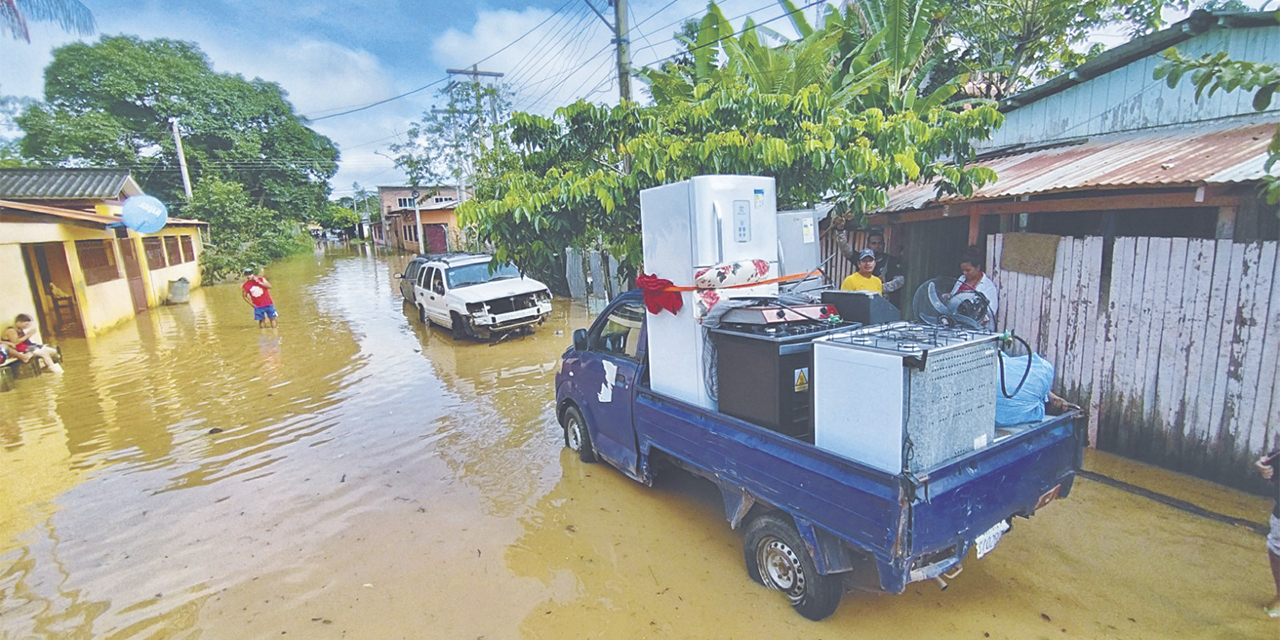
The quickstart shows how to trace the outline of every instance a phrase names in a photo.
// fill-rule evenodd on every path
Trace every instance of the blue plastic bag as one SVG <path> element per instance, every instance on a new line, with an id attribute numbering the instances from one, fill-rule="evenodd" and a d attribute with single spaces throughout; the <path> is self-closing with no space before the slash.
<path id="1" fill-rule="evenodd" d="M 1017 357 L 1003 356 L 1000 361 L 1004 370 L 1005 390 L 1012 392 L 1016 389 L 1024 373 L 1027 373 L 1026 382 L 1013 398 L 1006 398 L 997 379 L 996 426 L 1007 426 L 1042 421 L 1045 416 L 1045 407 L 1054 377 L 1054 366 L 1038 354 Z M 1027 357 L 1031 358 L 1031 369 L 1027 372 Z"/>

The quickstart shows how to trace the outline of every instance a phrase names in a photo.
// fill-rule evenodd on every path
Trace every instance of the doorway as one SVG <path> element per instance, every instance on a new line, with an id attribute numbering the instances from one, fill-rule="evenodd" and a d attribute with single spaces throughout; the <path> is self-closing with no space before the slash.
<path id="1" fill-rule="evenodd" d="M 80 306 L 77 301 L 64 244 L 59 242 L 24 244 L 23 258 L 27 268 L 32 297 L 36 301 L 39 326 L 56 335 L 84 335 Z"/>

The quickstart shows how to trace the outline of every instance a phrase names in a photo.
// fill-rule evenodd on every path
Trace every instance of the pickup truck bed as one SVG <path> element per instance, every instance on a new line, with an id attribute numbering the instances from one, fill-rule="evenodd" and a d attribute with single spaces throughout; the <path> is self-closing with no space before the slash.
<path id="1" fill-rule="evenodd" d="M 977 452 L 925 472 L 891 474 L 744 421 L 659 394 L 644 384 L 643 326 L 635 328 L 629 350 L 617 333 L 599 337 L 606 331 L 599 319 L 590 330 L 575 332 L 575 347 L 565 352 L 557 378 L 557 406 L 566 441 L 586 462 L 601 457 L 634 479 L 650 484 L 659 461 L 668 461 L 714 482 L 724 495 L 726 517 L 734 529 L 745 523 L 744 557 L 752 578 L 786 593 L 799 613 L 815 620 L 833 613 L 845 586 L 860 586 L 900 594 L 910 582 L 936 578 L 957 567 L 981 537 L 988 552 L 1015 516 L 1029 517 L 1051 500 L 1068 496 L 1081 461 L 1085 435 L 1080 413 L 1074 412 L 1017 429 Z M 622 296 L 603 312 L 601 320 L 619 305 L 639 298 Z M 868 564 L 876 568 L 869 581 L 858 582 Z M 618 329 L 616 314 L 610 327 Z"/>

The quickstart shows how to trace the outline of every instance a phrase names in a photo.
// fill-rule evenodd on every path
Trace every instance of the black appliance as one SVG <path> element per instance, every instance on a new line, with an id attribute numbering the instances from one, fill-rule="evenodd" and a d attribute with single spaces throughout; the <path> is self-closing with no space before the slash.
<path id="1" fill-rule="evenodd" d="M 838 313 L 844 320 L 859 323 L 866 326 L 902 321 L 900 310 L 881 295 L 870 292 L 861 291 L 829 290 L 822 293 L 822 302 L 835 307 Z"/>
<path id="2" fill-rule="evenodd" d="M 811 415 L 812 379 L 812 341 L 817 337 L 858 327 L 855 323 L 839 323 L 826 320 L 802 320 L 775 324 L 727 323 L 711 331 L 716 349 L 716 368 L 719 411 L 785 435 L 810 443 L 814 441 Z"/>

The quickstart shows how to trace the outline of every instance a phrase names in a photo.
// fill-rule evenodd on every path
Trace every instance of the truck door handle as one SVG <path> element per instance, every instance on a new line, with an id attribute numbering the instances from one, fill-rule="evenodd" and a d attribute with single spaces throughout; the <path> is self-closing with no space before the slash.
<path id="1" fill-rule="evenodd" d="M 622 388 L 627 388 L 627 379 L 623 374 L 619 373 L 615 375 L 615 386 Z"/>

